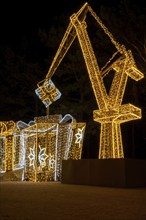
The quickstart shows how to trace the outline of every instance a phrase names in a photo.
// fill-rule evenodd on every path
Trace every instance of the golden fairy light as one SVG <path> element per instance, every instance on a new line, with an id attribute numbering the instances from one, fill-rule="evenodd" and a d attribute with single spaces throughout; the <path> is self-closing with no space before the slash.
<path id="1" fill-rule="evenodd" d="M 128 78 L 129 76 L 134 80 L 138 81 L 144 77 L 143 73 L 138 70 L 131 51 L 126 49 L 124 45 L 120 45 L 120 43 L 115 40 L 113 36 L 105 26 L 100 19 L 92 9 L 87 2 L 86 2 L 77 13 L 74 13 L 70 18 L 70 22 L 51 65 L 44 81 L 43 82 L 43 86 L 38 83 L 38 89 L 45 87 L 45 83 L 50 80 L 53 75 L 76 37 L 78 38 L 85 62 L 91 83 L 97 104 L 99 109 L 93 111 L 93 117 L 94 121 L 101 123 L 100 141 L 99 158 L 123 158 L 124 156 L 120 124 L 131 120 L 140 119 L 141 117 L 141 109 L 131 104 L 122 104 L 122 102 Z M 111 59 L 116 56 L 114 53 L 105 66 L 100 69 L 97 62 L 87 30 L 87 24 L 85 20 L 88 12 L 90 12 L 98 24 L 109 38 L 116 49 L 116 54 L 119 55 L 117 59 Z M 111 85 L 109 94 L 107 94 L 103 79 L 108 73 L 109 75 L 112 70 L 115 74 Z"/>
<path id="2" fill-rule="evenodd" d="M 129 103 L 125 104 L 122 103 L 125 90 L 128 78 L 129 77 L 136 81 L 141 79 L 145 76 L 138 70 L 131 51 L 126 49 L 124 45 L 120 45 L 99 18 L 89 5 L 86 2 L 81 9 L 70 17 L 70 22 L 47 74 L 45 79 L 38 83 L 38 87 L 35 91 L 46 107 L 47 108 L 55 101 L 60 98 L 61 94 L 59 90 L 55 86 L 51 79 L 68 50 L 76 37 L 78 38 L 85 62 L 97 104 L 98 109 L 93 111 L 93 120 L 101 124 L 100 140 L 99 159 L 110 158 L 123 158 L 124 156 L 120 124 L 132 120 L 141 119 L 141 109 Z M 27 124 L 20 121 L 16 123 L 12 121 L 6 121 L 0 122 L 0 173 L 20 169 L 24 169 L 24 178 L 34 181 L 40 181 L 61 180 L 62 160 L 73 159 L 77 160 L 81 158 L 84 135 L 86 123 L 77 123 L 76 120 L 70 115 L 68 114 L 63 117 L 60 115 L 50 115 L 34 118 L 34 120 Z M 105 65 L 105 66 L 100 69 L 98 65 L 90 39 L 87 30 L 86 16 L 89 11 L 98 24 L 104 31 L 114 45 L 117 51 L 112 56 Z M 114 77 L 108 94 L 104 83 L 103 78 L 107 76 L 111 71 L 114 72 Z M 116 60 L 115 58 L 118 53 L 118 57 Z M 71 119 L 71 123 L 67 122 Z"/>
<path id="3" fill-rule="evenodd" d="M 4 122 L 0 122 L 0 173 L 4 173 L 8 171 L 24 170 L 23 174 L 22 179 L 36 182 L 47 181 L 57 181 L 61 179 L 62 167 L 62 160 L 65 159 L 81 159 L 83 141 L 84 137 L 85 128 L 86 124 L 82 122 L 83 123 L 77 123 L 75 119 L 69 114 L 66 114 L 63 118 L 62 115 L 53 115 L 37 117 L 32 121 L 28 124 L 21 121 L 19 121 L 16 123 L 12 121 Z"/>
<path id="4" fill-rule="evenodd" d="M 1 121 L 0 124 L 0 172 L 4 172 L 13 170 L 14 168 L 14 161 L 15 159 L 13 155 L 14 153 L 14 139 L 13 132 L 17 131 L 16 130 L 16 126 L 15 122 L 11 121 Z"/>
<path id="5" fill-rule="evenodd" d="M 22 135 L 24 140 L 25 148 L 25 155 L 24 178 L 29 180 L 32 181 L 53 181 L 60 180 L 61 176 L 62 168 L 62 159 L 81 159 L 82 147 L 85 128 L 85 123 L 77 123 L 73 120 L 70 124 L 65 120 L 73 118 L 67 114 L 64 118 L 56 117 L 58 115 L 50 115 L 45 117 L 45 116 L 35 118 L 35 122 L 34 124 L 23 129 Z M 56 121 L 59 119 L 61 121 Z"/>

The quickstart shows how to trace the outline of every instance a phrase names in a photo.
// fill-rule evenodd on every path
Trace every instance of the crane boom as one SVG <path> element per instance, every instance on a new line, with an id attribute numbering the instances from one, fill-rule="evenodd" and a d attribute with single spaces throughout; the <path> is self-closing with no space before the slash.
<path id="1" fill-rule="evenodd" d="M 76 31 L 72 23 L 70 22 L 58 49 L 50 67 L 46 76 L 45 79 L 44 79 L 37 84 L 37 88 L 38 87 L 35 91 L 38 96 L 42 101 L 46 107 L 47 109 L 50 105 L 50 104 L 60 98 L 61 94 L 60 92 L 55 86 L 51 79 L 51 78 L 57 69 L 62 60 L 69 49 L 73 42 L 76 37 Z M 85 3 L 81 8 L 76 14 L 78 18 L 82 21 L 86 18 L 86 15 L 88 11 L 88 3 Z"/>
<path id="2" fill-rule="evenodd" d="M 51 78 L 57 69 L 62 60 L 76 37 L 78 38 L 89 76 L 98 107 L 99 109 L 93 111 L 93 120 L 97 122 L 101 123 L 100 141 L 99 158 L 123 158 L 124 156 L 121 134 L 120 124 L 128 121 L 137 119 L 141 118 L 141 110 L 135 106 L 130 104 L 122 104 L 125 89 L 127 82 L 128 76 L 137 81 L 144 77 L 143 73 L 140 72 L 137 68 L 132 54 L 130 50 L 126 50 L 125 46 L 120 44 L 114 39 L 112 35 L 104 25 L 96 14 L 86 2 L 81 9 L 70 17 L 70 23 L 67 29 L 56 54 L 47 74 L 45 79 L 38 84 L 38 88 L 36 92 L 41 99 L 47 108 L 53 102 L 59 98 L 61 94 L 55 86 L 51 80 Z M 85 20 L 88 10 L 94 18 L 114 45 L 117 50 L 104 66 L 100 69 L 97 62 L 92 46 L 87 30 L 87 25 Z M 103 81 L 103 77 L 107 75 L 112 69 L 115 73 L 108 95 Z"/>
<path id="3" fill-rule="evenodd" d="M 104 85 L 103 80 L 100 69 L 99 69 L 95 55 L 89 38 L 86 28 L 87 27 L 85 22 L 80 22 L 75 13 L 74 15 L 72 15 L 70 19 L 74 26 L 76 30 L 77 35 L 82 51 L 83 55 L 87 68 L 89 76 L 92 86 L 94 93 L 99 109 L 107 109 L 107 105 L 108 101 L 107 93 Z"/>
<path id="4" fill-rule="evenodd" d="M 53 75 L 61 62 L 69 49 L 76 37 L 76 31 L 72 23 L 70 22 L 65 33 L 63 38 L 61 42 L 54 58 L 50 67 L 46 76 L 46 79 L 50 79 Z M 76 15 L 80 21 L 81 21 L 85 20 L 87 12 L 88 12 L 88 3 L 85 3 L 82 7 L 76 14 Z"/>
<path id="5" fill-rule="evenodd" d="M 123 84 L 121 79 L 118 73 L 117 73 L 114 81 L 110 91 L 110 95 L 108 95 L 103 81 L 103 76 L 107 74 L 109 69 L 114 69 L 115 64 L 119 63 L 119 59 L 127 63 L 126 68 L 122 71 L 125 72 L 132 78 L 138 80 L 142 78 L 143 74 L 138 71 L 136 67 L 135 62 L 131 53 L 127 51 L 124 45 L 120 45 L 113 37 L 113 36 L 105 26 L 100 19 L 88 4 L 87 1 L 76 14 L 75 12 L 70 18 L 70 22 L 65 33 L 50 67 L 46 76 L 44 80 L 40 81 L 37 85 L 39 89 L 36 89 L 36 93 L 46 106 L 47 107 L 53 102 L 60 98 L 61 94 L 59 90 L 55 86 L 51 80 L 51 78 L 54 74 L 64 57 L 74 41 L 77 36 L 81 47 L 81 48 L 86 65 L 89 76 L 98 107 L 101 109 L 107 109 L 111 107 L 114 103 L 111 103 L 111 98 L 113 101 L 115 97 L 116 100 L 120 100 L 115 103 L 117 105 L 122 102 L 123 94 L 122 90 L 125 84 L 126 86 L 125 79 Z M 107 61 L 111 64 L 107 68 L 103 68 L 100 70 L 87 32 L 86 28 L 87 26 L 85 21 L 87 12 L 90 12 L 93 17 L 94 17 L 96 21 L 108 36 L 116 48 L 118 53 L 120 53 L 120 57 L 114 63 Z M 117 78 L 121 86 L 116 87 Z M 118 91 L 115 95 L 115 88 L 118 88 Z"/>
<path id="6" fill-rule="evenodd" d="M 91 45 L 87 31 L 83 27 L 85 23 L 85 21 L 86 15 L 89 10 L 89 6 L 86 2 L 78 12 L 73 14 L 70 18 L 71 22 L 70 22 L 62 40 L 54 58 L 46 76 L 44 80 L 41 81 L 37 84 L 38 88 L 36 91 L 37 95 L 41 98 L 47 108 L 51 103 L 59 98 L 61 94 L 56 88 L 54 89 L 54 84 L 50 80 L 53 75 L 69 49 L 73 42 L 76 37 L 77 36 L 79 40 L 82 50 L 85 61 L 88 71 L 95 96 L 98 103 L 99 108 L 106 108 L 107 104 L 106 104 L 108 99 L 103 83 L 100 71 Z M 50 95 L 49 101 L 46 101 L 48 95 Z M 88 51 L 88 59 L 86 58 L 86 54 Z M 49 94 L 52 90 L 53 90 L 52 95 Z M 103 85 L 101 88 L 100 84 L 102 84 Z M 49 88 L 49 93 L 48 92 L 48 86 Z M 76 25 L 77 23 L 81 25 Z M 51 86 L 53 89 L 50 89 Z M 82 32 L 80 35 L 80 31 Z"/>

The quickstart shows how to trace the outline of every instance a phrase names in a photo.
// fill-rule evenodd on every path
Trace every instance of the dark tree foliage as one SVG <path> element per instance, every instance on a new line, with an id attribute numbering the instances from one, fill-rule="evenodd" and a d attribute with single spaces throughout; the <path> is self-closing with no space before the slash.
<path id="1" fill-rule="evenodd" d="M 27 34 L 23 34 L 16 45 L 5 46 L 5 45 L 0 46 L 0 75 L 1 79 L 0 96 L 1 107 L 0 110 L 0 120 L 12 120 L 16 121 L 20 120 L 28 122 L 37 116 L 41 116 L 46 114 L 45 107 L 36 95 L 35 91 L 38 82 L 44 79 L 50 66 L 64 34 L 69 23 L 69 18 L 66 14 L 60 15 L 53 17 L 51 25 L 35 28 Z M 75 117 L 78 122 L 87 122 L 83 152 L 82 158 L 98 158 L 100 124 L 93 122 L 93 110 L 98 109 L 93 92 L 79 43 L 76 39 L 55 73 L 52 79 L 55 84 L 62 94 L 61 98 L 50 106 L 50 114 L 60 114 L 64 115 L 69 113 Z M 98 13 L 100 18 L 120 43 L 124 45 L 133 52 L 138 68 L 146 75 L 146 37 L 145 32 L 146 28 L 146 15 L 144 7 L 138 7 L 130 1 L 113 1 L 112 5 L 107 4 L 98 8 Z M 126 157 L 146 158 L 146 77 L 140 82 L 135 82 L 129 79 L 126 89 L 124 100 L 125 103 L 131 103 L 142 108 L 143 116 L 142 120 L 133 121 L 122 125 L 122 133 L 124 145 L 124 149 Z M 90 14 L 87 20 L 88 26 L 88 31 L 100 68 L 107 62 L 109 57 L 113 54 L 114 49 L 108 38 L 97 24 Z M 112 80 L 110 75 L 105 83 L 108 89 Z M 77 10 L 71 10 L 74 12 Z"/>
<path id="2" fill-rule="evenodd" d="M 108 7 L 102 6 L 100 12 L 100 16 L 103 21 L 115 37 L 118 42 L 125 45 L 127 49 L 131 49 L 136 62 L 137 67 L 144 73 L 145 77 L 141 81 L 137 82 L 129 78 L 126 88 L 124 99 L 124 103 L 131 103 L 141 108 L 142 110 L 142 119 L 123 124 L 122 126 L 123 134 L 123 140 L 125 147 L 125 155 L 128 157 L 135 157 L 146 158 L 146 98 L 146 8 L 141 1 L 122 0 L 113 7 Z"/>
<path id="3" fill-rule="evenodd" d="M 146 7 L 142 6 L 139 1 L 121 0 L 120 3 L 113 7 L 107 7 L 103 6 L 101 7 L 100 16 L 115 37 L 116 40 L 121 43 L 125 45 L 127 49 L 131 49 L 131 50 L 133 54 L 137 65 L 140 71 L 141 70 L 146 76 Z M 134 94 L 134 100 L 138 105 L 142 107 L 146 107 L 146 77 L 138 83 L 137 82 L 133 82 L 132 87 L 132 97 Z M 130 85 L 130 90 L 131 88 L 131 83 Z M 130 99 L 132 98 L 131 96 Z"/>
<path id="4" fill-rule="evenodd" d="M 36 86 L 38 80 L 38 76 L 41 72 L 41 68 L 38 63 L 35 63 L 27 60 L 27 57 L 23 54 L 17 54 L 14 50 L 9 47 L 1 47 L 0 60 L 1 63 L 0 66 L 1 85 L 0 90 L 0 98 L 1 104 L 0 119 L 1 121 L 6 120 L 15 120 L 13 121 L 23 120 L 27 122 L 28 122 L 33 119 L 32 118 L 37 112 L 36 105 L 38 101 L 37 100 L 35 96 L 34 90 Z"/>

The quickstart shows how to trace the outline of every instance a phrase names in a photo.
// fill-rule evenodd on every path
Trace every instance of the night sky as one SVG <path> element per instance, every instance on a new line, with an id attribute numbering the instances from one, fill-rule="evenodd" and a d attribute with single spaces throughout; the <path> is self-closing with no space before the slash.
<path id="1" fill-rule="evenodd" d="M 27 39 L 27 43 L 30 47 L 29 52 L 30 57 L 31 55 L 31 60 L 34 60 L 39 63 L 44 58 L 45 54 L 45 50 L 40 49 L 38 41 L 38 30 L 43 29 L 47 30 L 53 25 L 55 21 L 55 17 L 63 15 L 65 19 L 64 23 L 67 25 L 69 24 L 69 17 L 74 13 L 78 11 L 86 1 L 82 0 L 63 0 L 57 1 L 59 0 L 49 1 L 25 1 L 5 1 L 1 2 L 0 11 L 0 48 L 2 52 L 5 49 L 10 48 L 14 52 L 16 56 L 21 54 L 21 56 L 26 55 L 25 51 L 21 51 L 24 43 L 24 47 Z M 116 0 L 109 1 L 103 0 L 98 1 L 94 0 L 89 0 L 88 2 L 95 12 L 96 11 L 98 15 L 101 5 L 109 6 L 113 6 L 117 4 Z M 3 109 L 3 113 L 0 117 L 1 120 L 10 120 L 11 115 L 15 118 L 11 120 L 21 120 L 20 117 L 13 114 L 8 114 L 4 111 L 5 106 L 3 103 L 0 108 Z M 0 75 L 3 75 L 4 80 L 3 85 L 0 89 L 0 93 L 3 94 L 3 86 L 8 87 L 10 82 L 8 82 L 10 71 L 5 73 L 1 70 Z M 17 111 L 21 110 L 19 107 L 19 101 L 16 97 L 16 105 Z M 14 93 L 10 91 L 9 96 L 10 100 L 15 98 L 11 95 Z M 0 65 L 3 65 L 3 57 L 1 57 L 1 61 Z M 45 74 L 39 78 L 41 81 L 43 76 L 45 79 Z M 54 51 L 51 53 L 55 55 L 56 51 Z M 2 98 L 0 98 L 0 102 L 3 102 Z M 24 120 L 30 120 L 30 116 L 29 118 Z M 17 92 L 14 96 L 17 97 Z M 11 106 L 6 106 L 8 109 Z M 15 75 L 16 73 L 12 73 Z M 49 69 L 49 63 L 48 66 Z"/>
<path id="2" fill-rule="evenodd" d="M 1 35 L 1 37 L 3 41 L 3 43 L 8 44 L 17 44 L 17 40 L 27 33 L 31 32 L 29 31 L 34 31 L 38 28 L 48 27 L 52 24 L 54 16 L 57 16 L 61 14 L 64 14 L 68 20 L 70 15 L 79 10 L 80 8 L 86 1 L 82 0 L 63 0 L 57 1 L 59 0 L 49 1 L 23 1 L 25 0 L 19 1 L 6 1 L 8 0 L 1 2 L 0 13 Z M 99 10 L 101 5 L 108 5 L 112 6 L 117 4 L 118 1 L 114 0 L 109 1 L 105 0 L 89 0 L 88 2 L 95 11 Z"/>
<path id="3" fill-rule="evenodd" d="M 80 0 L 58 0 L 48 1 L 44 0 L 40 1 L 7 1 L 7 0 L 0 3 L 0 49 L 6 48 L 8 47 L 12 49 L 16 54 L 20 54 L 19 46 L 22 42 L 25 37 L 31 41 L 36 40 L 39 29 L 45 29 L 45 30 L 49 29 L 52 24 L 53 26 L 55 16 L 64 15 L 65 19 L 65 24 L 69 24 L 69 18 L 73 13 L 77 12 L 86 1 Z M 3 84 L 0 89 L 1 96 L 0 97 L 1 107 L 0 114 L 0 120 L 7 120 L 11 118 L 11 120 L 21 120 L 25 119 L 27 122 L 36 115 L 30 117 L 26 116 L 26 119 L 23 115 L 23 118 L 17 117 L 17 111 L 21 111 L 19 104 L 19 100 L 16 98 L 16 101 L 14 108 L 14 113 L 8 113 L 8 111 L 5 112 L 5 108 L 11 109 L 11 106 L 7 106 L 2 104 L 3 101 L 1 97 L 4 97 L 3 88 L 9 87 L 9 81 L 7 84 L 7 80 L 8 76 L 5 72 L 5 79 Z M 89 0 L 88 2 L 94 11 L 98 14 L 102 6 L 114 7 L 118 5 L 120 1 L 116 0 Z M 139 7 L 144 7 L 146 2 L 135 0 L 135 1 L 129 0 L 131 5 L 135 4 Z M 38 57 L 38 62 L 43 57 L 43 51 L 40 50 L 42 54 Z M 9 99 L 14 99 L 11 90 L 9 94 Z M 35 48 L 32 48 L 31 54 L 35 57 Z M 17 93 L 21 98 L 21 91 L 18 91 L 18 93 L 16 91 L 15 96 L 17 98 Z M 34 89 L 30 88 L 31 91 L 35 93 Z M 0 59 L 0 65 L 4 65 L 3 64 Z M 3 72 L 0 72 L 0 77 L 2 76 Z M 42 74 L 40 78 L 42 81 Z M 35 107 L 33 104 L 32 108 Z M 56 52 L 54 50 L 54 55 Z M 45 73 L 43 77 L 45 78 Z M 137 122 L 138 125 L 140 122 Z M 48 66 L 49 69 L 49 63 Z"/>
<path id="4" fill-rule="evenodd" d="M 75 12 L 77 12 L 86 1 L 82 0 L 67 0 L 41 1 L 9 1 L 7 0 L 0 3 L 0 48 L 6 47 L 10 47 L 14 50 L 16 54 L 19 53 L 19 44 L 22 44 L 23 40 L 27 37 L 31 35 L 30 41 L 35 41 L 39 28 L 49 29 L 52 24 L 53 26 L 55 16 L 64 15 L 65 19 L 65 24 L 69 24 L 69 17 Z M 88 2 L 94 11 L 98 14 L 102 6 L 115 7 L 122 1 L 118 0 L 89 0 Z M 131 5 L 135 4 L 139 7 L 144 7 L 146 3 L 141 0 L 127 0 Z M 32 48 L 32 54 L 35 51 Z M 54 55 L 55 53 L 57 51 L 54 51 Z M 43 57 L 43 51 L 42 54 Z M 48 67 L 49 69 L 49 64 Z"/>
<path id="5" fill-rule="evenodd" d="M 75 12 L 77 12 L 80 8 L 86 1 L 82 0 L 62 0 L 44 1 L 46 0 L 38 1 L 13 1 L 5 0 L 0 3 L 0 45 L 11 45 L 15 47 L 24 35 L 34 32 L 34 33 L 40 28 L 48 28 L 52 25 L 54 21 L 54 17 L 63 14 L 69 22 L 69 17 Z M 88 2 L 93 9 L 97 14 L 102 6 L 114 7 L 118 5 L 123 0 L 89 0 Z M 141 0 L 126 0 L 132 5 L 134 4 L 138 7 L 145 7 L 145 1 Z"/>
<path id="6" fill-rule="evenodd" d="M 17 44 L 17 40 L 27 33 L 38 28 L 43 27 L 47 28 L 52 24 L 54 16 L 57 16 L 63 13 L 67 19 L 75 12 L 77 12 L 80 8 L 86 1 L 82 0 L 62 0 L 44 1 L 46 0 L 38 1 L 11 1 L 7 0 L 0 3 L 0 15 L 1 39 L 2 39 L 1 43 L 9 44 Z M 118 0 L 89 0 L 88 2 L 93 9 L 98 13 L 101 6 L 108 6 L 113 7 L 117 5 L 122 1 Z M 131 0 L 129 1 L 131 5 L 135 4 L 139 7 L 144 7 L 145 2 L 136 0 Z"/>

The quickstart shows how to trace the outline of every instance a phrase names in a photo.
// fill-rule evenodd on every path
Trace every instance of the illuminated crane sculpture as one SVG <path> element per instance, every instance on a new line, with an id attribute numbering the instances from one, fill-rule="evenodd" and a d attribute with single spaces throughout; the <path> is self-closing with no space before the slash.
<path id="1" fill-rule="evenodd" d="M 122 104 L 123 97 L 128 77 L 129 76 L 133 79 L 137 81 L 143 78 L 144 76 L 137 68 L 134 59 L 130 50 L 126 50 L 124 46 L 119 44 L 113 37 L 113 36 L 104 25 L 100 19 L 88 4 L 89 3 L 85 3 L 81 9 L 70 17 L 70 23 L 67 29 L 56 54 L 47 74 L 45 79 L 38 83 L 36 93 L 45 105 L 47 107 L 54 101 L 60 98 L 61 94 L 55 86 L 51 80 L 51 78 L 55 72 L 77 35 L 79 41 L 85 62 L 91 83 L 94 93 L 97 104 L 99 109 L 93 111 L 93 117 L 94 121 L 101 123 L 100 142 L 99 159 L 110 158 L 124 158 L 120 124 L 124 122 L 141 118 L 141 109 L 131 104 Z M 87 12 L 90 12 L 97 22 L 114 45 L 117 51 L 102 69 L 99 68 L 87 31 L 87 25 L 85 21 Z M 110 90 L 108 95 L 104 84 L 103 77 L 110 73 L 110 71 L 114 71 L 115 73 Z M 115 55 L 119 54 L 118 59 L 112 59 Z"/>

